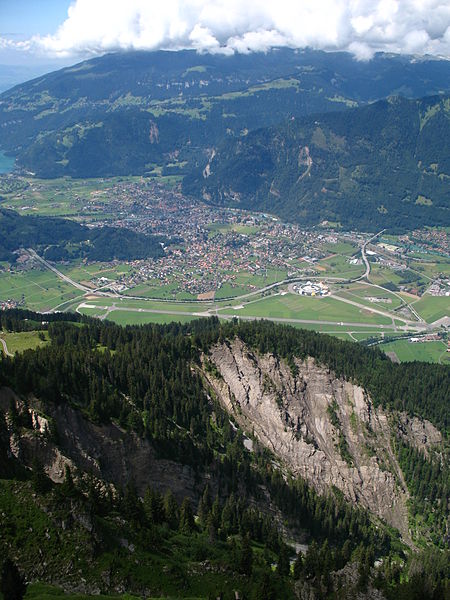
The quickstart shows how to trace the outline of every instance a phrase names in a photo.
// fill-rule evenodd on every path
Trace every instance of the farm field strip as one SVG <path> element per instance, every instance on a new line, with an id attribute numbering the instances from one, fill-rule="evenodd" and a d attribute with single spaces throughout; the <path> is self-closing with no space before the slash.
<path id="1" fill-rule="evenodd" d="M 446 296 L 432 296 L 429 294 L 424 294 L 421 299 L 411 302 L 412 307 L 413 307 L 427 323 L 432 323 L 441 318 L 446 316 L 450 316 L 450 297 Z"/>

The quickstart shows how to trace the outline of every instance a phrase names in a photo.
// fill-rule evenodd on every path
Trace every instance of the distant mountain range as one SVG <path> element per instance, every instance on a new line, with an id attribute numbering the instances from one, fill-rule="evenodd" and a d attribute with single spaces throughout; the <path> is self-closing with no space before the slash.
<path id="1" fill-rule="evenodd" d="M 225 138 L 238 137 L 253 129 L 273 125 L 293 116 L 298 117 L 319 112 L 330 112 L 367 103 L 394 94 L 417 97 L 449 91 L 450 61 L 419 60 L 397 56 L 378 55 L 368 63 L 356 62 L 349 54 L 279 49 L 270 52 L 230 56 L 199 54 L 193 51 L 167 52 L 135 52 L 107 55 L 49 74 L 14 88 L 0 95 L 0 148 L 17 157 L 18 165 L 43 177 L 69 176 L 79 177 L 155 173 L 182 174 Z"/>
<path id="2" fill-rule="evenodd" d="M 357 227 L 369 230 L 385 227 L 400 229 L 429 225 L 450 225 L 450 100 L 449 95 L 418 100 L 395 97 L 355 109 L 290 120 L 282 125 L 258 130 L 238 139 L 228 141 L 211 154 L 211 158 L 183 182 L 185 192 L 201 197 L 212 203 L 274 213 L 288 220 L 311 225 L 325 220 L 340 223 L 346 227 Z"/>

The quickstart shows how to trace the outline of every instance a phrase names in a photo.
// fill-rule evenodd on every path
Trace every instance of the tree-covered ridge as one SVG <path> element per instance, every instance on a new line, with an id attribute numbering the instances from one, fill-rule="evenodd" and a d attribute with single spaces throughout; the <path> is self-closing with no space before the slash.
<path id="1" fill-rule="evenodd" d="M 67 219 L 38 216 L 22 216 L 12 210 L 0 209 L 0 260 L 15 261 L 14 251 L 23 248 L 33 248 L 42 251 L 49 260 L 65 260 L 73 258 L 86 258 L 93 261 L 128 260 L 158 257 L 163 254 L 161 246 L 162 238 L 157 236 L 147 236 L 127 229 L 110 227 L 89 228 Z"/>
<path id="2" fill-rule="evenodd" d="M 143 572 L 169 569 L 176 587 L 150 587 L 155 592 L 191 594 L 196 590 L 195 573 L 202 572 L 209 590 L 231 592 L 217 573 L 228 573 L 248 598 L 289 598 L 295 586 L 312 586 L 322 598 L 337 598 L 343 583 L 329 574 L 355 561 L 359 564 L 356 585 L 359 591 L 376 584 L 390 598 L 413 598 L 414 589 L 421 589 L 423 598 L 439 598 L 447 587 L 443 554 L 436 554 L 427 573 L 416 566 L 409 579 L 400 574 L 405 557 L 397 536 L 345 501 L 338 491 L 320 497 L 305 481 L 281 472 L 270 453 L 261 449 L 251 453 L 245 449 L 242 433 L 234 427 L 201 378 L 200 358 L 214 343 L 238 336 L 259 353 L 276 353 L 295 369 L 293 357 L 313 356 L 341 376 L 372 385 L 373 400 L 447 422 L 448 370 L 437 365 L 415 364 L 416 374 L 384 359 L 381 353 L 309 331 L 301 331 L 268 323 L 221 323 L 214 318 L 183 325 L 121 327 L 72 314 L 42 315 L 28 311 L 0 311 L 0 324 L 3 329 L 23 330 L 31 327 L 47 329 L 52 343 L 43 348 L 0 360 L 0 386 L 7 385 L 25 398 L 21 405 L 11 404 L 6 422 L 0 412 L 0 464 L 9 466 L 2 474 L 26 479 L 24 484 L 0 484 L 0 506 L 8 516 L 7 526 L 0 530 L 0 542 L 9 552 L 33 565 L 34 535 L 22 535 L 27 525 L 15 496 L 29 503 L 29 476 L 7 457 L 7 435 L 34 435 L 26 400 L 30 392 L 50 406 L 68 405 L 81 412 L 84 418 L 98 423 L 114 421 L 127 433 L 149 440 L 160 456 L 190 465 L 200 478 L 207 473 L 211 486 L 199 491 L 199 504 L 186 500 L 181 504 L 150 489 L 140 501 L 132 484 L 117 495 L 88 473 L 66 473 L 65 483 L 53 488 L 46 479 L 39 464 L 33 464 L 31 479 L 36 494 L 28 519 L 46 520 L 41 529 L 36 525 L 36 536 L 52 530 L 48 515 L 58 523 L 73 515 L 59 560 L 50 541 L 45 542 L 44 549 L 51 557 L 55 568 L 82 538 L 77 522 L 94 523 L 95 544 L 87 543 L 81 557 L 87 573 L 94 578 L 98 565 L 127 582 L 129 592 L 141 589 Z M 306 530 L 312 541 L 306 554 L 298 556 L 292 570 L 288 562 L 293 553 L 282 539 L 278 521 L 266 516 L 268 497 L 290 528 Z M 420 506 L 426 495 L 442 496 L 446 490 L 433 482 L 422 459 L 409 449 L 401 456 L 409 484 L 419 467 L 426 483 L 411 491 Z M 430 402 L 425 402 L 414 386 L 423 377 L 432 393 Z M 216 566 L 208 569 L 213 582 L 198 565 L 193 571 L 192 564 L 207 560 Z M 50 426 L 45 443 L 57 443 L 59 433 Z M 132 558 L 120 541 L 122 535 L 135 548 Z M 431 464 L 431 473 L 448 477 L 448 472 Z M 387 384 L 395 389 L 392 395 L 381 395 Z M 374 569 L 375 559 L 383 557 L 382 566 Z M 405 383 L 408 377 L 413 379 L 411 388 Z"/>
<path id="3" fill-rule="evenodd" d="M 313 225 L 324 221 L 339 222 L 345 227 L 372 230 L 384 228 L 409 229 L 427 224 L 446 226 L 449 222 L 450 198 L 448 182 L 450 167 L 447 141 L 450 134 L 450 101 L 447 95 L 414 100 L 391 98 L 367 106 L 344 111 L 291 120 L 280 126 L 255 131 L 237 140 L 229 140 L 220 147 L 209 164 L 209 173 L 206 179 L 203 172 L 205 164 L 199 165 L 199 170 L 184 179 L 184 192 L 203 197 L 214 203 L 270 212 L 290 221 Z"/>
<path id="4" fill-rule="evenodd" d="M 86 381 L 84 371 L 89 371 L 83 363 L 82 353 L 89 350 L 104 379 L 101 387 L 116 388 L 118 381 L 124 394 L 135 394 L 144 407 L 146 394 L 152 394 L 148 381 L 156 380 L 156 385 L 173 385 L 162 374 L 168 373 L 165 362 L 176 365 L 177 372 L 189 367 L 189 361 L 198 361 L 200 352 L 205 351 L 218 340 L 231 339 L 236 335 L 261 353 L 273 353 L 293 363 L 292 358 L 312 357 L 324 364 L 338 376 L 358 384 L 370 393 L 375 404 L 390 409 L 403 411 L 429 420 L 445 434 L 449 430 L 450 370 L 444 365 L 418 362 L 395 364 L 381 351 L 361 346 L 309 330 L 300 330 L 266 321 L 222 323 L 215 318 L 182 325 L 174 323 L 166 326 L 151 325 L 122 327 L 87 319 L 88 326 L 80 329 L 59 323 L 50 323 L 48 327 L 53 343 L 48 346 L 3 362 L 0 372 L 8 375 L 21 391 L 39 390 L 46 385 L 42 375 L 49 371 L 51 377 L 59 368 L 68 370 L 75 364 L 79 370 L 74 377 L 64 377 L 47 385 L 50 394 L 55 398 L 70 392 L 82 396 L 81 390 Z M 5 311 L 0 314 L 0 325 L 7 327 L 21 327 L 21 311 Z M 79 360 L 71 359 L 71 363 L 63 363 L 61 354 L 80 351 Z M 48 319 L 31 311 L 26 311 L 29 316 L 35 314 L 35 321 Z M 113 377 L 109 375 L 111 363 L 120 375 Z M 105 347 L 107 352 L 97 352 L 97 346 Z M 164 394 L 171 396 L 168 389 Z M 109 414 L 117 416 L 114 410 Z"/>

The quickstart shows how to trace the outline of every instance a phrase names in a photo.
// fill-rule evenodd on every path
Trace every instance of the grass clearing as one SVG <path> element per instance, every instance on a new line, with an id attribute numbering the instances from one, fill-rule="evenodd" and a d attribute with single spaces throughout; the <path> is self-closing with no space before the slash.
<path id="1" fill-rule="evenodd" d="M 402 362 L 409 362 L 413 361 L 434 362 L 444 364 L 450 364 L 450 353 L 446 353 L 447 345 L 442 341 L 437 341 L 416 343 L 412 343 L 407 340 L 399 340 L 381 345 L 378 347 L 384 352 L 395 352 L 398 358 Z"/>
<path id="2" fill-rule="evenodd" d="M 29 332 L 0 332 L 0 338 L 5 340 L 8 350 L 12 354 L 22 352 L 29 349 L 33 350 L 39 347 L 46 345 L 49 341 L 49 337 L 47 331 L 33 331 Z M 0 351 L 3 351 L 3 346 L 0 344 Z M 41 339 L 42 336 L 45 339 Z"/>

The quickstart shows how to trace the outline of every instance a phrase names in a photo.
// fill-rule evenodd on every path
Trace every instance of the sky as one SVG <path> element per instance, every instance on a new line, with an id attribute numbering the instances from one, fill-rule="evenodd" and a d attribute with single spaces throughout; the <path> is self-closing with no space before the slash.
<path id="1" fill-rule="evenodd" d="M 141 49 L 145 50 L 191 48 L 202 51 L 227 53 L 265 51 L 274 46 L 309 47 L 317 49 L 350 51 L 358 60 L 369 60 L 376 51 L 421 55 L 429 54 L 450 59 L 450 0 L 71 0 L 0 0 L 0 65 L 28 69 L 51 65 L 62 66 L 110 51 Z"/>

